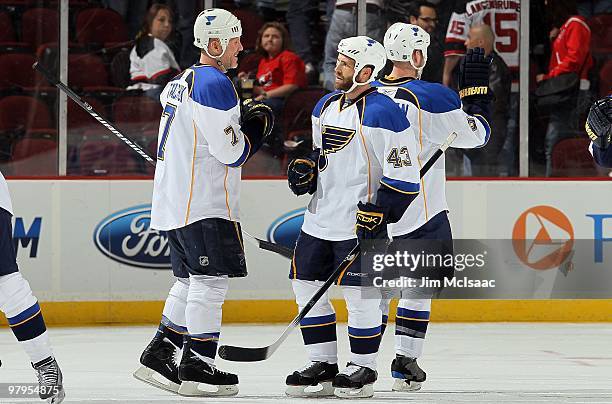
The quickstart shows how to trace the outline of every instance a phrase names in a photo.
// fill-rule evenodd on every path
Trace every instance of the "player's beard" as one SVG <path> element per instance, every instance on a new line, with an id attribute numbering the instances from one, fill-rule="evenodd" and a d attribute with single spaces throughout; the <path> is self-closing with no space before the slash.
<path id="1" fill-rule="evenodd" d="M 334 87 L 336 90 L 347 91 L 351 88 L 353 84 L 353 80 L 352 77 L 344 77 L 339 81 L 335 80 L 334 83 Z M 336 78 L 337 80 L 337 75 Z"/>

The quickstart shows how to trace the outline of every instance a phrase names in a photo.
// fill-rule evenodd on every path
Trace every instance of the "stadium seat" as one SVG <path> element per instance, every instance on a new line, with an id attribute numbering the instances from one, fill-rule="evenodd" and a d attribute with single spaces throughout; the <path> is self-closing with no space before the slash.
<path id="1" fill-rule="evenodd" d="M 57 151 L 58 146 L 57 139 L 57 132 L 53 129 L 40 129 L 26 132 L 25 136 L 17 140 L 14 144 L 11 159 L 12 171 L 13 175 L 57 175 L 58 171 L 57 162 L 58 158 Z"/>
<path id="2" fill-rule="evenodd" d="M 99 8 L 89 8 L 79 12 L 76 19 L 76 40 L 83 45 L 88 45 L 92 43 L 99 44 L 124 42 L 129 41 L 127 27 L 120 14 L 111 9 Z"/>
<path id="3" fill-rule="evenodd" d="M 261 54 L 254 52 L 250 52 L 245 54 L 240 57 L 239 65 L 237 71 L 240 72 L 245 72 L 250 75 L 255 76 L 256 72 L 257 72 L 259 63 L 262 58 Z"/>
<path id="4" fill-rule="evenodd" d="M 0 42 L 13 42 L 17 40 L 15 34 L 12 21 L 10 15 L 4 11 L 0 11 Z"/>
<path id="5" fill-rule="evenodd" d="M 585 137 L 564 139 L 558 142 L 554 147 L 552 153 L 552 176 L 559 177 L 592 176 L 597 176 L 598 174 L 594 161 L 588 150 L 588 146 L 590 141 L 585 135 Z"/>
<path id="6" fill-rule="evenodd" d="M 0 131 L 12 131 L 21 130 L 28 131 L 32 129 L 40 129 L 53 127 L 50 113 L 46 104 L 33 97 L 27 96 L 19 96 L 18 95 L 5 97 L 0 100 Z"/>
<path id="7" fill-rule="evenodd" d="M 39 83 L 42 78 L 37 72 L 32 69 L 32 65 L 36 60 L 33 55 L 24 53 L 9 53 L 7 54 L 0 54 L 0 70 L 2 73 L 0 76 L 0 90 L 4 90 L 16 87 L 33 87 Z"/>
<path id="8" fill-rule="evenodd" d="M 111 80 L 113 85 L 118 87 L 125 88 L 129 85 L 131 77 L 130 76 L 130 50 L 122 50 L 114 56 L 110 65 L 110 70 Z"/>
<path id="9" fill-rule="evenodd" d="M 236 9 L 231 12 L 241 21 L 242 27 L 242 34 L 241 41 L 244 49 L 254 49 L 255 47 L 259 29 L 263 26 L 264 22 L 263 18 L 257 13 L 247 9 Z"/>
<path id="10" fill-rule="evenodd" d="M 590 25 L 592 35 L 591 40 L 591 48 L 593 53 L 608 56 L 612 51 L 612 14 L 600 14 L 593 16 L 588 22 L 589 27 Z"/>
<path id="11" fill-rule="evenodd" d="M 22 41 L 29 44 L 32 50 L 36 50 L 40 44 L 50 42 L 58 41 L 59 37 L 59 16 L 56 10 L 48 8 L 33 8 L 25 11 L 22 17 L 21 27 L 22 37 Z"/>
<path id="12" fill-rule="evenodd" d="M 74 86 L 90 92 L 100 92 L 104 91 L 111 92 L 120 92 L 124 90 L 110 85 L 108 73 L 102 59 L 94 54 L 88 53 L 69 53 L 68 78 L 68 82 L 70 86 Z"/>
<path id="13" fill-rule="evenodd" d="M 87 130 L 83 135 L 82 140 L 78 145 L 78 164 L 76 170 L 80 175 L 144 175 L 143 163 L 138 155 L 130 148 L 120 140 L 111 134 L 99 129 Z"/>
<path id="14" fill-rule="evenodd" d="M 151 98 L 144 96 L 124 96 L 118 98 L 113 104 L 112 108 L 113 112 L 114 121 L 119 128 L 133 134 L 140 135 L 147 130 L 154 130 L 158 128 L 160 118 L 162 111 L 161 104 Z"/>
<path id="15" fill-rule="evenodd" d="M 599 87 L 599 94 L 601 98 L 612 93 L 612 59 L 608 59 L 602 67 L 599 73 L 599 80 L 600 78 Z"/>
<path id="16" fill-rule="evenodd" d="M 92 128 L 97 129 L 100 125 L 100 123 L 75 102 L 70 99 L 69 98 L 67 108 L 67 127 L 70 132 L 77 131 L 81 132 Z M 93 108 L 93 109 L 104 117 L 108 117 L 103 104 L 97 99 L 89 97 L 84 97 L 84 100 L 90 104 Z"/>
<path id="17" fill-rule="evenodd" d="M 311 127 L 311 116 L 313 108 L 316 104 L 327 91 L 321 87 L 310 87 L 305 89 L 299 89 L 287 97 L 283 109 L 281 120 L 282 129 L 286 139 L 292 138 L 292 132 L 306 130 L 310 131 Z"/>

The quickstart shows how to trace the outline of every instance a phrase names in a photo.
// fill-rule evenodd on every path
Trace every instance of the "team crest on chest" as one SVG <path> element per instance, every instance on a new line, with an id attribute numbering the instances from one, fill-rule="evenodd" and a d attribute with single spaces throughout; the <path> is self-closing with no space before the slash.
<path id="1" fill-rule="evenodd" d="M 353 138 L 356 132 L 356 130 L 324 125 L 322 128 L 322 152 L 320 155 L 318 164 L 319 171 L 323 171 L 327 166 L 328 161 L 327 156 L 329 154 L 335 153 L 343 149 Z"/>

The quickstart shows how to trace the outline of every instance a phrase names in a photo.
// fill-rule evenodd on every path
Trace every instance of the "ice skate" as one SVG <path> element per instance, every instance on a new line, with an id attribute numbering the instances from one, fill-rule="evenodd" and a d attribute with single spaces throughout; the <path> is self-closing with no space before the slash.
<path id="1" fill-rule="evenodd" d="M 397 354 L 391 365 L 392 376 L 395 380 L 392 389 L 394 391 L 417 391 L 421 389 L 421 385 L 426 379 L 426 374 L 419 366 L 416 359 L 400 355 Z"/>
<path id="2" fill-rule="evenodd" d="M 32 365 L 36 371 L 39 385 L 39 396 L 42 400 L 46 400 L 50 404 L 59 404 L 65 399 L 65 392 L 63 386 L 63 380 L 62 373 L 56 361 L 52 356 L 37 363 Z"/>
<path id="3" fill-rule="evenodd" d="M 177 394 L 185 396 L 232 396 L 238 394 L 238 376 L 227 372 L 220 371 L 213 365 L 207 363 L 202 360 L 195 354 L 186 347 L 179 368 L 179 377 L 182 382 Z"/>
<path id="4" fill-rule="evenodd" d="M 178 369 L 176 357 L 178 349 L 162 334 L 158 333 L 144 350 L 140 358 L 141 367 L 132 374 L 135 378 L 158 388 L 172 392 L 177 393 L 179 389 L 181 382 L 178 376 Z"/>
<path id="5" fill-rule="evenodd" d="M 344 398 L 368 398 L 373 396 L 374 392 L 373 386 L 375 381 L 377 380 L 377 372 L 367 367 L 360 366 L 349 362 L 344 370 L 338 374 L 336 376 L 333 381 L 334 393 L 337 397 Z"/>
<path id="6" fill-rule="evenodd" d="M 286 378 L 287 389 L 286 394 L 292 397 L 322 397 L 334 395 L 334 389 L 331 384 L 334 378 L 338 373 L 338 368 L 337 364 L 331 364 L 324 362 L 312 362 L 302 368 L 297 370 Z"/>

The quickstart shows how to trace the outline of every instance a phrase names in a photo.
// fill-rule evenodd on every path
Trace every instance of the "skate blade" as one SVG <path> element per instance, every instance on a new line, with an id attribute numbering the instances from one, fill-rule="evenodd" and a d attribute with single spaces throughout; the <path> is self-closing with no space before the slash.
<path id="1" fill-rule="evenodd" d="M 422 382 L 410 381 L 409 381 L 405 379 L 395 379 L 392 389 L 394 391 L 401 392 L 418 391 L 420 390 L 422 386 Z"/>
<path id="2" fill-rule="evenodd" d="M 46 399 L 46 402 L 49 404 L 58 404 L 62 403 L 65 397 L 65 392 L 63 388 L 54 396 Z"/>
<path id="3" fill-rule="evenodd" d="M 179 385 L 167 379 L 163 376 L 151 369 L 144 366 L 142 366 L 132 374 L 137 379 L 142 381 L 157 388 L 174 393 L 178 393 Z"/>
<path id="4" fill-rule="evenodd" d="M 222 396 L 235 396 L 238 392 L 238 385 L 212 385 L 203 383 L 188 381 L 183 381 L 178 391 L 178 394 L 184 396 L 201 396 L 205 397 Z"/>
<path id="5" fill-rule="evenodd" d="M 374 394 L 373 383 L 365 385 L 361 388 L 335 388 L 334 394 L 338 397 L 343 398 L 371 398 Z"/>
<path id="6" fill-rule="evenodd" d="M 288 385 L 285 392 L 287 396 L 294 397 L 325 397 L 334 396 L 334 388 L 331 381 L 329 382 L 322 382 L 316 385 L 306 386 L 296 386 Z"/>

